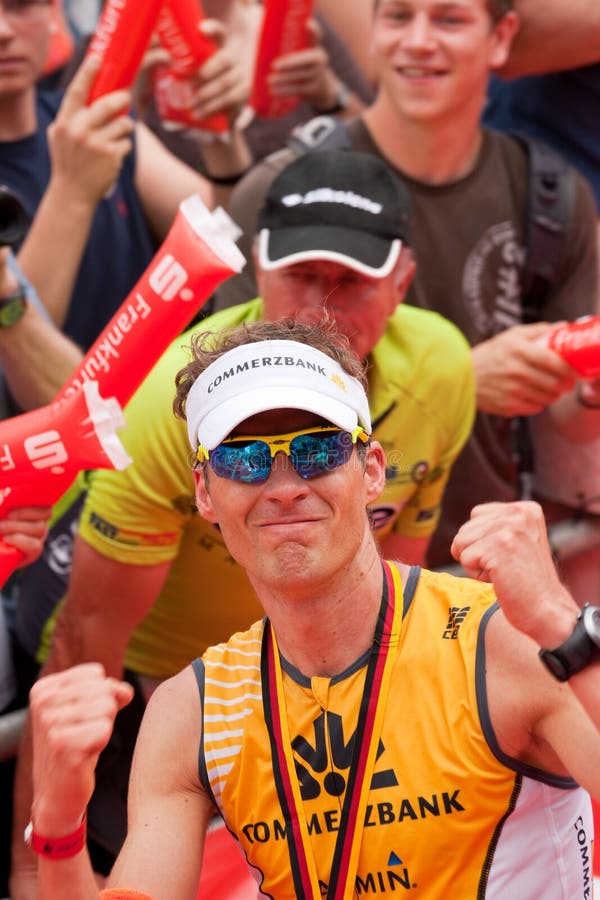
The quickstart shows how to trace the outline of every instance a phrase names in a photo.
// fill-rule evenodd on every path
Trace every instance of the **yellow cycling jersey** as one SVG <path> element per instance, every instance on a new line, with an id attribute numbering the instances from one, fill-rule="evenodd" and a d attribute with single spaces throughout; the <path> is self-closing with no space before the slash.
<path id="1" fill-rule="evenodd" d="M 365 812 L 353 839 L 361 841 L 353 895 L 395 895 L 436 900 L 504 900 L 512 896 L 524 900 L 558 900 L 591 896 L 591 847 L 593 832 L 589 796 L 569 779 L 546 774 L 506 758 L 497 745 L 487 711 L 484 637 L 486 622 L 498 610 L 491 586 L 413 568 L 404 591 L 400 638 Z M 298 900 L 293 829 L 285 803 L 266 717 L 273 700 L 264 671 L 264 621 L 209 650 L 193 666 L 199 684 L 203 714 L 200 777 L 255 872 L 263 894 L 276 900 Z M 286 717 L 306 825 L 323 895 L 327 892 L 336 842 L 345 825 L 341 812 L 349 777 L 368 654 L 335 678 L 306 677 L 282 660 Z"/>
<path id="2" fill-rule="evenodd" d="M 189 331 L 171 345 L 126 407 L 127 426 L 119 435 L 134 463 L 123 472 L 101 471 L 95 472 L 80 522 L 80 535 L 105 557 L 137 566 L 173 562 L 158 600 L 132 635 L 124 664 L 134 672 L 157 677 L 170 677 L 209 647 L 250 624 L 261 612 L 243 570 L 232 560 L 217 529 L 197 515 L 193 501 L 192 458 L 184 423 L 173 416 L 174 375 L 188 360 Z M 393 531 L 407 537 L 426 537 L 432 533 L 438 520 L 443 490 L 453 462 L 470 432 L 474 415 L 474 381 L 469 347 L 457 328 L 437 314 L 401 305 L 390 319 L 386 331 L 372 353 L 369 375 L 369 400 L 376 439 L 381 442 L 387 456 L 387 485 L 371 511 L 378 537 Z M 194 330 L 218 331 L 262 318 L 262 302 L 258 300 L 220 312 L 202 322 Z"/>

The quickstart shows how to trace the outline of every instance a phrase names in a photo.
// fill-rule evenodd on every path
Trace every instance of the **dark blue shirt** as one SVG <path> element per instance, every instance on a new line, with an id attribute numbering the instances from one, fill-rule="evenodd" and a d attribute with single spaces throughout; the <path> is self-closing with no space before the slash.
<path id="1" fill-rule="evenodd" d="M 63 331 L 85 350 L 89 348 L 145 270 L 157 248 L 147 224 L 134 185 L 135 149 L 125 160 L 115 190 L 100 202 L 94 216 L 89 236 L 77 276 L 64 325 Z M 38 129 L 36 133 L 20 140 L 0 142 L 0 181 L 19 194 L 30 216 L 34 215 L 50 179 L 50 161 L 45 129 L 54 119 L 62 98 L 61 93 L 39 93 L 37 100 Z"/>
<path id="2" fill-rule="evenodd" d="M 488 101 L 484 114 L 485 125 L 502 130 L 520 131 L 542 140 L 559 151 L 589 179 L 594 191 L 599 212 L 600 210 L 600 62 L 589 66 L 553 73 L 506 81 L 493 78 L 490 83 Z"/>

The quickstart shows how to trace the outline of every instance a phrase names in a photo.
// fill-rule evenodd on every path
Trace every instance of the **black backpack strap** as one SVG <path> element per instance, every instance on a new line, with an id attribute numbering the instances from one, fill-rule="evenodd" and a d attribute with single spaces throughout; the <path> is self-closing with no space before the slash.
<path id="1" fill-rule="evenodd" d="M 296 127 L 292 131 L 287 140 L 287 144 L 294 152 L 296 156 L 300 156 L 304 153 L 325 150 L 348 150 L 352 148 L 351 142 L 347 131 L 342 122 L 334 116 L 324 116 L 315 117 L 307 122 Z"/>
<path id="2" fill-rule="evenodd" d="M 527 148 L 529 163 L 528 207 L 525 228 L 526 255 L 522 277 L 521 318 L 523 323 L 528 324 L 541 320 L 544 304 L 549 292 L 558 279 L 567 227 L 573 206 L 575 179 L 574 172 L 563 157 L 540 141 L 522 134 L 513 134 Z M 513 421 L 515 461 L 518 467 L 521 499 L 531 499 L 533 492 L 533 478 L 535 463 L 528 417 L 519 417 Z"/>
<path id="3" fill-rule="evenodd" d="M 573 204 L 575 180 L 574 172 L 562 156 L 540 141 L 524 135 L 515 135 L 527 149 L 529 160 L 529 183 L 528 206 L 525 235 L 526 253 L 522 284 L 522 322 L 531 323 L 540 320 L 544 303 L 549 291 L 558 279 L 567 227 Z"/>

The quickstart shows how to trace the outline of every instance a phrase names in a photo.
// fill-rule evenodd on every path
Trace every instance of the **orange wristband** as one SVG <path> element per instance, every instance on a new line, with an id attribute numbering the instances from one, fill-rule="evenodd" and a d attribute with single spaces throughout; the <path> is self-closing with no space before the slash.
<path id="1" fill-rule="evenodd" d="M 32 822 L 26 827 L 24 835 L 25 842 L 37 854 L 47 859 L 62 860 L 72 857 L 82 850 L 86 842 L 86 828 L 87 818 L 85 814 L 76 832 L 57 838 L 44 837 L 34 831 Z"/>

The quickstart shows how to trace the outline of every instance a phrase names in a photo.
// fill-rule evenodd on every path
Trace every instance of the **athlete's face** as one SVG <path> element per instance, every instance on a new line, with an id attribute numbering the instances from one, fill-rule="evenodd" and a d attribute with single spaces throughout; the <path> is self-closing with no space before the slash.
<path id="1" fill-rule="evenodd" d="M 363 359 L 370 353 L 382 336 L 389 318 L 403 298 L 414 272 L 414 264 L 409 251 L 403 249 L 397 266 L 389 275 L 379 279 L 368 277 L 339 263 L 323 260 L 315 260 L 288 265 L 273 271 L 257 270 L 258 287 L 264 306 L 264 318 L 270 322 L 285 318 L 293 318 L 305 323 L 313 323 L 325 314 L 335 319 L 338 330 L 347 336 L 355 352 Z"/>
<path id="2" fill-rule="evenodd" d="M 494 25 L 484 0 L 380 0 L 375 11 L 372 38 L 372 50 L 376 65 L 381 93 L 404 117 L 415 122 L 430 122 L 439 119 L 461 121 L 461 112 L 483 103 L 490 70 L 501 66 L 506 60 L 516 28 L 516 16 L 511 12 Z"/>
<path id="3" fill-rule="evenodd" d="M 0 4 L 0 98 L 32 89 L 41 72 L 47 55 L 50 37 L 50 25 L 51 7 L 49 2 L 26 0 L 11 0 Z"/>
<path id="4" fill-rule="evenodd" d="M 195 472 L 197 505 L 201 514 L 211 522 L 218 523 L 229 552 L 247 571 L 255 587 L 259 584 L 286 591 L 303 589 L 329 583 L 354 560 L 362 543 L 372 539 L 365 507 L 383 491 L 385 475 L 385 459 L 379 443 L 374 442 L 366 448 L 366 459 L 361 459 L 355 449 L 347 463 L 321 476 L 306 480 L 295 472 L 284 454 L 280 453 L 275 457 L 270 475 L 263 484 L 246 484 L 218 477 L 209 467 L 206 480 L 202 471 Z M 235 434 L 274 435 L 323 424 L 311 414 L 295 410 L 277 410 L 246 419 L 236 430 Z"/>

